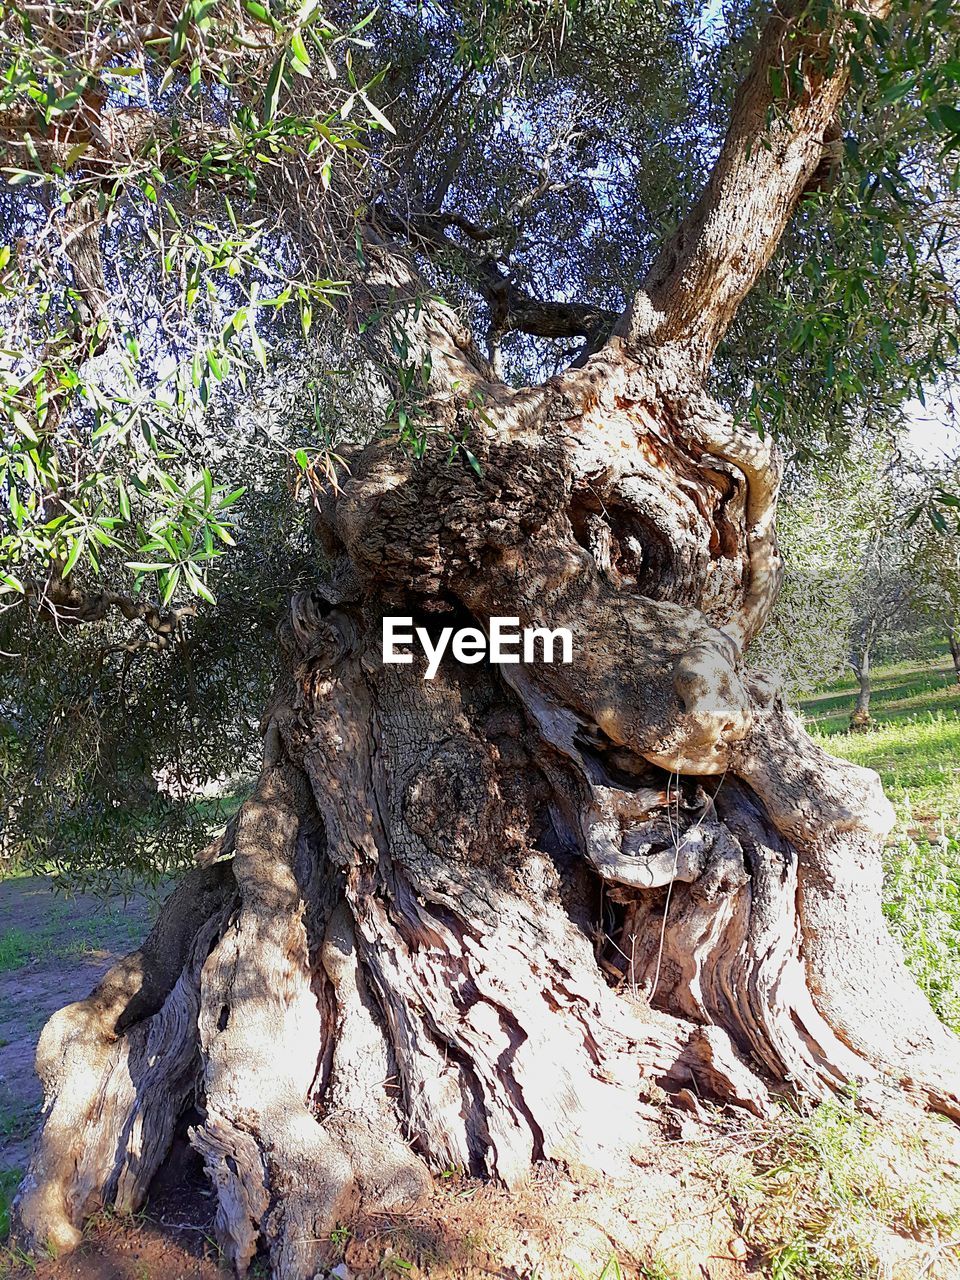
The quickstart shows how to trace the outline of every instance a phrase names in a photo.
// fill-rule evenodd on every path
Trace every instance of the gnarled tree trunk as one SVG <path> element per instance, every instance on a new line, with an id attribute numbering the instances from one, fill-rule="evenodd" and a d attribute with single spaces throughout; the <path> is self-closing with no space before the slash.
<path id="1" fill-rule="evenodd" d="M 875 774 L 825 755 L 787 709 L 770 677 L 745 668 L 742 651 L 773 605 L 780 574 L 773 524 L 779 469 L 773 447 L 732 420 L 704 390 L 703 369 L 736 304 L 764 266 L 819 155 L 843 87 L 842 70 L 820 75 L 814 43 L 804 96 L 774 121 L 775 146 L 754 145 L 771 103 L 767 71 L 791 24 L 777 17 L 765 36 L 710 184 L 614 337 L 598 354 L 541 387 L 515 392 L 498 381 L 445 306 L 427 301 L 404 256 L 368 228 L 369 310 L 389 308 L 412 354 L 431 353 L 431 390 L 420 411 L 444 439 L 468 437 L 482 474 L 440 444 L 415 461 L 386 439 L 361 449 L 317 516 L 324 556 L 314 589 L 294 598 L 281 637 L 282 671 L 266 718 L 263 776 L 213 860 L 174 895 L 143 950 L 114 970 L 91 997 L 50 1020 L 37 1055 L 46 1094 L 45 1127 L 16 1208 L 21 1239 L 70 1247 L 86 1215 L 107 1201 L 129 1210 L 143 1203 L 179 1116 L 196 1108 L 190 1135 L 217 1193 L 217 1235 L 241 1275 L 260 1246 L 284 1280 L 313 1276 L 329 1229 L 359 1204 L 396 1208 L 418 1198 L 433 1171 L 456 1167 L 516 1185 L 536 1160 L 613 1171 L 643 1146 L 674 1097 L 693 1093 L 763 1114 L 781 1090 L 821 1097 L 851 1081 L 881 1092 L 885 1083 L 959 1117 L 956 1047 L 908 976 L 882 922 L 880 850 L 892 816 Z M 384 614 L 411 615 L 427 629 L 506 616 L 573 633 L 574 662 L 487 666 L 446 661 L 430 681 L 421 662 L 385 666 L 380 649 Z"/>

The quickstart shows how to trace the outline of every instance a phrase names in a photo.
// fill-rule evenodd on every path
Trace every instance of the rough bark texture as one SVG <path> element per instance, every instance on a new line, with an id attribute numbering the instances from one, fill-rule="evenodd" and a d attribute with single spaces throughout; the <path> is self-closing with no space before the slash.
<path id="1" fill-rule="evenodd" d="M 361 1204 L 395 1209 L 418 1199 L 431 1172 L 456 1167 L 516 1185 L 537 1159 L 612 1173 L 639 1151 L 669 1099 L 712 1098 L 762 1114 L 779 1090 L 819 1097 L 851 1081 L 879 1099 L 885 1081 L 957 1116 L 956 1048 L 906 974 L 881 920 L 879 850 L 891 816 L 874 774 L 826 756 L 805 734 L 764 675 L 744 670 L 738 640 L 759 622 L 751 556 L 751 530 L 765 524 L 747 475 L 761 472 L 769 502 L 776 462 L 682 373 L 615 347 L 535 392 L 488 394 L 484 428 L 472 437 L 483 476 L 435 448 L 419 463 L 378 441 L 351 460 L 351 474 L 317 517 L 330 565 L 315 589 L 294 599 L 282 636 L 283 674 L 265 723 L 265 771 L 238 819 L 229 851 L 176 896 L 141 954 L 112 973 L 90 1000 L 56 1015 L 40 1045 L 49 1112 L 34 1166 L 17 1204 L 21 1235 L 69 1247 L 86 1213 L 110 1200 L 125 1210 L 140 1205 L 181 1113 L 196 1109 L 190 1136 L 218 1193 L 217 1235 L 240 1275 L 263 1247 L 278 1277 L 313 1276 L 331 1228 Z M 573 631 L 575 662 L 494 667 L 446 663 L 430 682 L 421 663 L 385 667 L 380 656 L 383 612 L 411 613 L 425 627 L 501 615 Z"/>
<path id="2" fill-rule="evenodd" d="M 380 228 L 367 228 L 368 277 L 351 305 L 381 319 L 362 331 L 373 350 L 401 327 L 408 360 L 431 359 L 430 389 L 418 415 L 439 437 L 417 461 L 385 438 L 360 450 L 317 514 L 318 582 L 293 600 L 281 637 L 281 674 L 264 722 L 264 773 L 218 857 L 174 896 L 142 951 L 116 968 L 89 1000 L 60 1012 L 43 1033 L 38 1061 L 46 1092 L 45 1126 L 16 1210 L 21 1241 L 70 1247 L 87 1213 L 106 1203 L 137 1207 L 182 1115 L 217 1193 L 217 1235 L 240 1275 L 260 1248 L 282 1280 L 314 1276 L 331 1228 L 361 1204 L 395 1210 L 418 1199 L 433 1172 L 455 1167 L 517 1185 L 534 1161 L 613 1171 L 641 1149 L 667 1108 L 710 1098 L 763 1115 L 779 1091 L 821 1097 L 851 1081 L 878 1106 L 888 1089 L 958 1117 L 957 1049 L 909 978 L 882 922 L 880 849 L 893 815 L 874 774 L 826 755 L 803 731 L 767 675 L 746 669 L 741 653 L 772 607 L 781 574 L 773 525 L 780 466 L 772 445 L 738 425 L 703 389 L 702 362 L 819 163 L 818 141 L 842 91 L 842 70 L 807 86 L 777 171 L 765 150 L 743 151 L 786 20 L 778 16 L 761 46 L 710 189 L 729 224 L 732 171 L 771 212 L 763 235 L 734 217 L 743 242 L 715 255 L 709 200 L 691 216 L 701 248 L 654 269 L 657 308 L 684 321 L 663 335 L 629 326 L 584 364 L 537 388 L 515 391 L 499 382 L 452 311 L 432 297 Z M 504 616 L 573 633 L 572 664 L 462 665 L 448 658 L 432 681 L 419 663 L 385 667 L 380 654 L 383 614 L 409 614 L 428 629 Z M 448 445 L 467 434 L 481 474 Z M 683 301 L 698 278 L 695 313 Z M 697 274 L 708 259 L 723 276 Z"/>

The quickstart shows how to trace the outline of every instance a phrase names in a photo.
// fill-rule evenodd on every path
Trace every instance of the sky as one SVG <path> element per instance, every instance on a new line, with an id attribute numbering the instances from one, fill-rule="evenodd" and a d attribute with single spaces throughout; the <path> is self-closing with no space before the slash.
<path id="1" fill-rule="evenodd" d="M 954 454 L 960 452 L 960 401 L 956 396 L 952 399 L 931 399 L 925 406 L 915 399 L 907 407 L 910 423 L 907 434 L 907 441 L 915 453 L 922 459 L 932 461 L 943 453 Z"/>

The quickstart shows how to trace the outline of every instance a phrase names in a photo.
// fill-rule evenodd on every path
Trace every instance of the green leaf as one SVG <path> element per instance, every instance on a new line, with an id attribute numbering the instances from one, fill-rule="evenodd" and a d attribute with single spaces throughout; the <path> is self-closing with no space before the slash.
<path id="1" fill-rule="evenodd" d="M 197 596 L 211 604 L 216 604 L 216 598 L 207 586 L 191 566 L 187 565 L 184 568 L 184 575 L 191 590 Z"/>
<path id="2" fill-rule="evenodd" d="M 253 17 L 258 20 L 271 26 L 274 26 L 274 20 L 266 7 L 257 0 L 242 0 L 244 9 Z"/>
<path id="3" fill-rule="evenodd" d="M 483 470 L 479 461 L 473 453 L 465 444 L 461 444 L 461 448 L 467 460 L 471 467 L 481 479 L 483 476 Z"/>
<path id="4" fill-rule="evenodd" d="M 266 349 L 255 327 L 253 316 L 251 314 L 248 318 L 248 331 L 252 348 L 259 364 L 265 374 L 267 370 L 267 358 Z"/>
<path id="5" fill-rule="evenodd" d="M 166 606 L 172 598 L 179 584 L 181 573 L 180 568 L 174 568 L 167 573 L 161 596 L 161 603 Z"/>
<path id="6" fill-rule="evenodd" d="M 264 123 L 268 123 L 275 118 L 277 111 L 281 84 L 286 62 L 286 54 L 282 54 L 274 66 L 268 79 L 264 97 L 263 116 Z"/>
<path id="7" fill-rule="evenodd" d="M 40 175 L 34 172 L 14 169 L 4 171 L 9 174 L 8 183 L 11 186 L 17 186 L 31 182 L 37 185 Z"/>
<path id="8" fill-rule="evenodd" d="M 310 56 L 305 43 L 299 31 L 295 31 L 291 38 L 291 50 L 295 58 L 308 67 L 310 66 L 311 62 Z"/>
<path id="9" fill-rule="evenodd" d="M 360 95 L 374 120 L 382 127 L 391 134 L 395 134 L 396 130 L 392 124 L 363 91 Z"/>
<path id="10" fill-rule="evenodd" d="M 75 565 L 84 547 L 84 538 L 78 537 L 73 541 L 61 571 L 62 578 L 67 578 Z"/>
<path id="11" fill-rule="evenodd" d="M 18 432 L 22 435 L 32 444 L 39 445 L 40 438 L 35 430 L 23 414 L 15 409 L 12 416 L 14 425 Z"/>

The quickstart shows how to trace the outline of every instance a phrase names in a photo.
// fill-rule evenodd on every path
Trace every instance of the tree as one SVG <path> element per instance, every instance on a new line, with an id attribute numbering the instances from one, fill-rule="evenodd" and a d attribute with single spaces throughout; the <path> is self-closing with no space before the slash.
<path id="1" fill-rule="evenodd" d="M 850 670 L 851 643 L 871 537 L 877 536 L 878 487 L 889 490 L 889 479 L 884 477 L 890 461 L 890 444 L 867 440 L 851 451 L 850 457 L 834 464 L 826 475 L 809 474 L 808 469 L 795 464 L 786 472 L 781 490 L 778 523 L 779 546 L 785 571 L 778 598 L 764 629 L 757 636 L 748 655 L 755 664 L 777 674 L 790 698 L 796 699 L 838 679 Z"/>
<path id="2" fill-rule="evenodd" d="M 889 646 L 916 631 L 922 614 L 921 597 L 913 570 L 915 552 L 909 504 L 915 501 L 909 467 L 902 466 L 897 454 L 863 476 L 857 500 L 859 540 L 857 573 L 851 594 L 851 619 L 848 634 L 849 664 L 858 680 L 858 689 L 849 728 L 859 733 L 871 727 L 872 663 L 880 645 Z"/>
<path id="3" fill-rule="evenodd" d="M 761 1114 L 784 1088 L 811 1096 L 887 1081 L 925 1105 L 960 1116 L 954 1044 L 911 981 L 882 923 L 879 850 L 892 817 L 875 775 L 824 754 L 742 653 L 771 610 L 782 574 L 773 525 L 781 465 L 769 432 L 794 414 L 781 383 L 747 367 L 750 325 L 786 310 L 799 398 L 836 372 L 804 445 L 843 421 L 845 401 L 901 398 L 952 352 L 944 333 L 954 313 L 937 254 L 955 232 L 948 165 L 957 141 L 951 7 L 904 8 L 888 26 L 882 3 L 779 6 L 761 25 L 752 5 L 734 9 L 709 93 L 697 28 L 682 7 L 581 6 L 387 7 L 379 35 L 355 12 L 193 0 L 182 10 L 133 3 L 5 10 L 10 56 L 2 105 L 15 217 L 33 231 L 8 284 L 8 417 L 7 625 L 64 630 L 132 622 L 135 646 L 174 650 L 213 594 L 216 551 L 244 534 L 241 500 L 210 464 L 263 443 L 235 405 L 316 346 L 296 406 L 315 420 L 313 443 L 289 451 L 315 506 L 299 587 L 281 612 L 277 676 L 262 720 L 263 766 L 253 792 L 172 896 L 145 945 L 45 1027 L 37 1055 L 46 1098 L 43 1133 L 15 1209 L 22 1241 L 69 1249 L 96 1206 L 139 1206 L 184 1114 L 217 1194 L 217 1237 L 241 1274 L 260 1245 L 284 1280 L 314 1275 L 325 1234 L 358 1200 L 390 1209 L 417 1197 L 433 1169 L 456 1166 L 515 1185 L 538 1159 L 608 1169 L 643 1142 L 666 1095 L 696 1092 Z M 382 618 L 399 613 L 426 629 L 501 616 L 572 632 L 575 662 L 508 666 L 383 664 Z M 851 77 L 864 139 L 845 147 L 866 214 L 844 221 L 829 203 L 838 118 Z M 826 291 L 877 326 L 879 348 L 864 355 L 818 321 Z M 265 473 L 246 527 L 268 546 L 275 480 Z M 739 311 L 786 234 L 781 287 Z M 838 250 L 834 274 L 791 275 L 820 239 Z M 357 445 L 332 440 L 323 425 L 353 396 Z M 664 149 L 665 118 L 689 103 L 699 127 Z M 220 587 L 234 653 L 247 596 Z M 719 342 L 718 386 L 750 407 L 738 418 L 705 385 Z M 888 260 L 874 299 L 864 275 L 875 241 Z M 717 105 L 740 74 L 722 140 Z M 690 204 L 671 231 L 664 197 Z M 30 695 L 13 693 L 11 716 L 28 717 Z"/>
<path id="4" fill-rule="evenodd" d="M 850 664 L 858 681 L 858 691 L 850 722 L 851 731 L 864 732 L 871 726 L 870 703 L 872 688 L 872 665 L 879 644 L 904 630 L 916 617 L 916 597 L 903 553 L 905 549 L 895 530 L 892 535 L 874 531 L 867 540 L 854 599 L 854 619 L 850 636 Z"/>
<path id="5" fill-rule="evenodd" d="M 948 642 L 956 678 L 960 683 L 960 533 L 956 519 L 958 467 L 957 459 L 947 457 L 941 462 L 925 466 L 915 477 L 916 496 L 919 500 L 911 514 L 912 524 L 916 531 L 912 543 L 910 570 L 917 594 L 932 624 L 942 630 Z M 925 508 L 928 518 L 921 519 Z"/>

